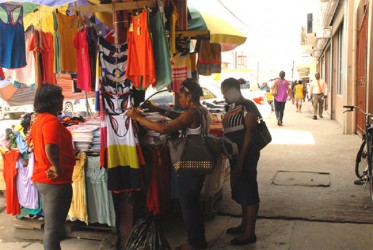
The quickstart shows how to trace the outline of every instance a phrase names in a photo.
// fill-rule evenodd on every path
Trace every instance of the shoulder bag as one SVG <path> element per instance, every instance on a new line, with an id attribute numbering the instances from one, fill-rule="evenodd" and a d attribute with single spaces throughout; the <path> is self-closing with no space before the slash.
<path id="1" fill-rule="evenodd" d="M 272 141 L 272 138 L 269 130 L 265 122 L 261 116 L 258 118 L 257 125 L 257 135 L 256 140 L 254 146 L 260 150 L 262 149 Z"/>
<path id="2" fill-rule="evenodd" d="M 222 139 L 208 134 L 208 131 L 206 118 L 199 109 L 197 109 L 200 114 L 201 120 L 201 134 L 187 135 L 183 129 L 181 137 L 173 138 L 169 138 L 167 142 L 174 170 L 176 174 L 190 173 L 191 174 L 203 175 L 210 174 L 213 170 L 217 163 L 219 156 L 222 152 Z"/>
<path id="3" fill-rule="evenodd" d="M 276 80 L 274 84 L 273 88 L 270 89 L 270 92 L 272 96 L 277 96 L 278 92 L 278 80 Z"/>
<path id="4" fill-rule="evenodd" d="M 260 151 L 261 150 L 272 141 L 272 138 L 269 130 L 266 124 L 259 111 L 258 110 L 257 128 L 255 142 L 254 140 L 253 147 L 258 151 Z M 242 112 L 244 113 L 244 107 L 243 105 Z M 243 115 L 244 118 L 244 114 Z"/>

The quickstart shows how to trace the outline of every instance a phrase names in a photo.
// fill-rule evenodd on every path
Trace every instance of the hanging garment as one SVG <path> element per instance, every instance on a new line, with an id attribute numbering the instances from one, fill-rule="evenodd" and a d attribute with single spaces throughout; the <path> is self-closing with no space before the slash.
<path id="1" fill-rule="evenodd" d="M 158 91 L 168 86 L 171 82 L 171 74 L 172 76 L 171 70 L 170 57 L 168 41 L 166 35 L 164 25 L 162 19 L 162 12 L 158 12 L 154 15 L 150 15 L 150 19 L 149 23 L 152 36 L 152 43 L 154 56 L 154 60 L 156 76 L 156 81 L 153 85 Z"/>
<path id="2" fill-rule="evenodd" d="M 41 54 L 42 68 L 42 83 L 56 84 L 57 83 L 56 79 L 56 75 L 54 72 L 54 41 L 53 34 L 49 32 L 47 33 L 41 32 L 41 41 L 42 45 L 40 49 Z"/>
<path id="3" fill-rule="evenodd" d="M 54 36 L 54 72 L 57 73 L 61 72 L 61 62 L 60 41 L 60 37 L 57 30 L 58 30 L 58 23 L 57 19 L 56 12 L 53 12 L 54 30 L 53 34 Z"/>
<path id="4" fill-rule="evenodd" d="M 94 28 L 95 27 L 87 27 L 87 35 L 88 49 L 90 64 L 91 89 L 94 90 L 95 88 L 95 84 L 96 74 L 95 76 L 96 68 L 97 46 L 97 43 L 98 39 L 97 34 Z"/>
<path id="5" fill-rule="evenodd" d="M 0 80 L 4 80 L 5 78 L 4 72 L 2 68 L 0 66 Z"/>
<path id="6" fill-rule="evenodd" d="M 101 102 L 100 95 L 101 81 L 100 83 L 101 71 L 99 60 L 99 56 L 97 52 L 96 58 L 95 65 L 96 63 L 95 74 L 95 111 L 99 112 L 101 110 L 100 107 Z"/>
<path id="7" fill-rule="evenodd" d="M 22 207 L 30 209 L 39 209 L 39 198 L 38 191 L 36 187 L 31 180 L 32 175 L 34 166 L 34 160 L 33 153 L 30 153 L 29 156 L 28 163 L 20 156 L 16 164 L 17 172 L 17 176 L 16 180 L 17 186 L 17 191 L 19 203 Z"/>
<path id="8" fill-rule="evenodd" d="M 33 36 L 31 40 L 29 49 L 33 52 L 34 60 L 35 81 L 35 88 L 37 89 L 40 84 L 42 84 L 43 80 L 42 71 L 42 67 L 41 54 L 42 46 L 41 31 L 35 30 L 34 31 Z"/>
<path id="9" fill-rule="evenodd" d="M 132 82 L 134 87 L 138 89 L 146 89 L 150 85 L 154 83 L 156 79 L 155 74 L 154 58 L 153 53 L 152 43 L 150 35 L 148 28 L 148 10 L 143 9 L 140 15 L 131 17 L 131 23 L 127 33 L 128 49 L 128 63 L 126 71 L 126 75 Z"/>
<path id="10" fill-rule="evenodd" d="M 214 73 L 221 73 L 221 45 L 217 43 L 210 43 L 210 42 L 206 40 L 202 40 L 201 43 L 199 50 L 197 65 L 198 73 L 201 75 L 210 75 Z"/>
<path id="11" fill-rule="evenodd" d="M 31 43 L 34 31 L 34 30 L 35 29 L 31 28 L 25 32 L 25 43 L 26 61 L 27 65 L 24 67 L 16 69 L 12 69 L 6 70 L 6 75 L 9 76 L 14 80 L 25 84 L 30 86 L 30 85 L 35 83 L 35 61 L 33 52 L 30 48 Z"/>
<path id="12" fill-rule="evenodd" d="M 191 71 L 191 63 L 189 55 L 183 56 L 180 55 L 182 54 L 176 54 L 176 55 L 172 57 L 171 61 L 172 71 L 172 88 L 173 92 L 179 92 L 182 82 L 186 80 L 188 78 L 192 78 Z"/>
<path id="13" fill-rule="evenodd" d="M 177 8 L 173 1 L 171 1 L 172 11 L 171 10 L 170 27 L 170 52 L 172 57 L 177 52 L 176 49 L 176 26 L 178 18 L 178 15 Z"/>
<path id="14" fill-rule="evenodd" d="M 72 15 L 74 16 L 66 16 L 57 11 L 56 15 L 58 27 L 57 30 L 60 40 L 60 52 L 61 72 L 68 72 L 72 73 L 77 72 L 77 51 L 75 47 L 74 49 L 73 43 L 74 37 L 77 31 L 79 26 L 82 22 L 80 16 Z"/>
<path id="15" fill-rule="evenodd" d="M 106 140 L 105 145 L 101 145 L 101 164 L 103 161 L 108 169 L 108 190 L 123 191 L 138 190 L 142 188 L 142 182 L 139 168 L 143 163 L 139 142 L 134 131 L 132 121 L 124 114 L 126 109 L 132 106 L 130 93 L 131 87 L 131 82 L 125 77 L 125 72 L 127 61 L 126 51 L 127 47 L 123 45 L 114 46 L 110 44 L 101 37 L 99 37 L 99 55 L 102 75 L 101 78 L 101 89 L 103 112 L 100 112 L 101 126 L 101 137 L 105 136 Z"/>
<path id="16" fill-rule="evenodd" d="M 97 223 L 106 224 L 110 226 L 115 226 L 116 219 L 114 205 L 112 197 L 112 192 L 108 190 L 108 184 L 107 169 L 100 167 L 99 162 L 99 157 L 91 156 L 87 156 L 87 165 L 85 169 L 86 191 L 87 195 L 88 213 L 89 223 Z"/>
<path id="17" fill-rule="evenodd" d="M 4 166 L 3 172 L 5 184 L 6 184 L 6 212 L 7 214 L 16 215 L 20 214 L 20 206 L 17 193 L 16 180 L 17 172 L 16 165 L 20 152 L 18 151 L 13 150 L 8 152 L 4 154 L 2 153 L 3 160 Z"/>
<path id="18" fill-rule="evenodd" d="M 96 72 L 97 76 L 96 83 L 96 91 L 100 92 L 101 96 L 99 94 L 96 100 L 99 104 L 101 126 L 100 127 L 100 138 L 101 142 L 100 155 L 100 166 L 107 167 L 107 137 L 108 133 L 105 115 L 104 100 L 102 96 L 102 92 L 115 93 L 118 85 L 119 93 L 124 93 L 128 92 L 131 85 L 131 82 L 123 76 L 127 65 L 127 43 L 122 44 L 118 45 L 113 45 L 109 43 L 106 39 L 101 36 L 98 39 L 98 64 Z M 115 83 L 114 88 L 110 83 L 106 84 L 106 75 L 113 77 L 116 75 L 121 78 L 122 76 L 123 84 L 119 84 Z"/>
<path id="19" fill-rule="evenodd" d="M 144 152 L 146 156 L 146 160 L 147 166 L 151 168 L 151 175 L 150 180 L 147 187 L 146 198 L 146 204 L 148 211 L 152 213 L 153 215 L 157 215 L 158 213 L 167 211 L 171 207 L 170 188 L 170 184 L 171 164 L 169 152 L 167 146 L 154 147 L 152 146 L 147 146 Z"/>
<path id="20" fill-rule="evenodd" d="M 23 7 L 19 5 L 12 4 L 6 3 L 0 3 L 0 10 L 6 13 L 7 20 L 3 20 L 0 16 L 0 67 L 7 68 L 20 68 L 26 65 L 25 39 L 23 23 Z"/>
<path id="21" fill-rule="evenodd" d="M 76 163 L 74 167 L 73 175 L 72 176 L 73 182 L 72 184 L 73 194 L 70 207 L 68 214 L 69 219 L 73 221 L 78 220 L 82 221 L 88 224 L 88 214 L 86 196 L 85 185 L 84 168 L 86 161 L 86 153 L 79 153 L 76 157 Z"/>
<path id="22" fill-rule="evenodd" d="M 88 46 L 87 33 L 87 29 L 85 26 L 83 30 L 79 30 L 75 35 L 74 40 L 74 46 L 77 50 L 77 66 L 78 70 L 77 81 L 77 87 L 82 90 L 89 92 L 91 91 L 91 72 Z"/>

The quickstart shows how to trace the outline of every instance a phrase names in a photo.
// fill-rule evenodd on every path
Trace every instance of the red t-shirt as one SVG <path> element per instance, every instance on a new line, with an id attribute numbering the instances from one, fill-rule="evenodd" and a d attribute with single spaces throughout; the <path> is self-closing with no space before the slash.
<path id="1" fill-rule="evenodd" d="M 64 127 L 56 116 L 48 113 L 40 113 L 37 117 L 32 126 L 31 133 L 31 137 L 34 147 L 34 153 L 35 159 L 34 170 L 32 178 L 32 182 L 41 182 L 51 184 L 65 184 L 72 183 L 72 174 L 75 163 L 74 157 L 72 137 L 70 132 Z M 45 150 L 45 144 L 54 144 L 59 146 L 59 158 L 61 170 L 60 176 L 53 180 L 49 179 L 45 173 L 52 165 L 48 159 Z"/>

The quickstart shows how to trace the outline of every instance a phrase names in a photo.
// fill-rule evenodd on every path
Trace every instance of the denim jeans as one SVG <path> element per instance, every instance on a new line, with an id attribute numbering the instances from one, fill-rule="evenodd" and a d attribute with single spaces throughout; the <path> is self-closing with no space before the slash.
<path id="1" fill-rule="evenodd" d="M 206 248 L 204 217 L 203 211 L 200 205 L 200 195 L 205 179 L 205 175 L 201 175 L 179 174 L 177 178 L 179 194 L 179 200 L 181 207 L 184 222 L 188 236 L 188 243 L 195 248 Z"/>
<path id="2" fill-rule="evenodd" d="M 276 118 L 280 120 L 281 124 L 283 122 L 284 112 L 286 102 L 279 102 L 275 100 L 274 103 L 275 101 L 275 110 Z"/>
<path id="3" fill-rule="evenodd" d="M 72 188 L 71 184 L 57 184 L 35 183 L 41 197 L 45 223 L 44 226 L 44 238 L 43 242 L 45 250 L 52 250 L 61 249 L 60 242 L 63 238 L 65 234 L 65 227 L 64 227 L 67 215 L 70 207 L 72 196 Z"/>

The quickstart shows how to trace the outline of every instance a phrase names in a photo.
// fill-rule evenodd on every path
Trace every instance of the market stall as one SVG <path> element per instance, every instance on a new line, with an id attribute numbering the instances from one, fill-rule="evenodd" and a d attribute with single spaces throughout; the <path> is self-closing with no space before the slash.
<path id="1" fill-rule="evenodd" d="M 231 49 L 243 43 L 247 39 L 238 32 L 225 37 L 221 34 L 211 33 L 207 19 L 201 21 L 202 15 L 195 9 L 188 10 L 186 0 L 172 1 L 143 1 L 102 3 L 90 1 L 83 3 L 79 1 L 68 5 L 62 5 L 68 1 L 57 1 L 45 2 L 45 5 L 60 7 L 47 7 L 39 5 L 26 5 L 7 3 L 1 5 L 8 15 L 13 9 L 21 9 L 17 14 L 25 17 L 16 20 L 20 24 L 27 23 L 33 27 L 22 27 L 26 32 L 14 36 L 24 36 L 25 42 L 17 47 L 25 50 L 25 61 L 18 68 L 7 62 L 0 62 L 0 68 L 5 68 L 3 78 L 11 83 L 13 88 L 15 82 L 36 88 L 41 84 L 50 83 L 63 86 L 65 96 L 70 94 L 67 85 L 71 84 L 71 94 L 76 89 L 81 90 L 89 96 L 96 96 L 96 115 L 79 120 L 61 117 L 72 133 L 75 147 L 81 151 L 76 157 L 73 179 L 74 197 L 68 220 L 73 221 L 78 220 L 87 225 L 96 224 L 104 224 L 114 233 L 120 233 L 120 245 L 124 244 L 138 215 L 134 213 L 144 208 L 155 215 L 167 211 L 170 207 L 171 199 L 177 197 L 172 186 L 173 176 L 168 150 L 162 136 L 151 131 L 139 132 L 135 123 L 125 115 L 125 110 L 144 101 L 145 90 L 150 86 L 160 89 L 167 88 L 177 95 L 181 82 L 188 78 L 198 79 L 198 74 L 220 73 L 221 51 Z M 13 215 L 31 215 L 39 217 L 42 205 L 30 207 L 17 203 L 19 199 L 17 179 L 32 157 L 23 143 L 27 137 L 27 129 L 23 126 L 12 132 L 15 144 L 4 145 L 8 150 L 3 151 L 4 164 L 7 186 L 7 198 L 12 197 L 13 202 L 7 212 Z M 226 159 L 222 156 L 217 167 L 206 181 L 203 193 L 211 206 L 216 194 L 220 191 L 225 177 Z M 221 136 L 222 130 L 219 115 L 211 115 L 215 120 L 209 131 Z M 165 122 L 161 114 L 152 114 L 144 112 L 146 116 L 152 116 L 156 121 Z M 146 201 L 146 207 L 140 207 L 138 197 Z M 35 65 L 26 72 L 20 72 L 26 66 Z M 28 7 L 28 15 L 23 14 L 22 6 Z M 85 237 L 99 238 L 95 233 Z M 0 49 L 0 57 L 5 56 L 4 51 Z M 196 46 L 191 53 L 191 43 Z M 0 40 L 0 48 L 4 45 L 4 41 Z M 26 73 L 31 77 L 22 79 Z M 188 22 L 189 18 L 193 21 L 189 27 Z"/>

